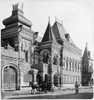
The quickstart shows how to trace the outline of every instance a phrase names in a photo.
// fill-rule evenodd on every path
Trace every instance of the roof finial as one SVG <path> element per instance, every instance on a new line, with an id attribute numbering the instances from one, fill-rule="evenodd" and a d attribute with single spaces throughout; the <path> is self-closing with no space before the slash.
<path id="1" fill-rule="evenodd" d="M 55 21 L 57 21 L 57 16 L 55 16 Z"/>
<path id="2" fill-rule="evenodd" d="M 86 41 L 86 46 L 87 48 L 88 44 Z"/>
<path id="3" fill-rule="evenodd" d="M 50 23 L 50 16 L 48 16 L 48 23 Z"/>
<path id="4" fill-rule="evenodd" d="M 23 3 L 18 3 L 14 5 L 13 6 L 13 11 L 18 10 L 24 11 L 23 10 Z"/>

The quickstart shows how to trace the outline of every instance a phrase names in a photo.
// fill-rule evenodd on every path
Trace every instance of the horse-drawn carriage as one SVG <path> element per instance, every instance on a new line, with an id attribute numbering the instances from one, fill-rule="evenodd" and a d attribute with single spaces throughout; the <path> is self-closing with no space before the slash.
<path id="1" fill-rule="evenodd" d="M 52 84 L 50 84 L 52 83 L 42 82 L 39 84 L 40 83 L 34 84 L 34 82 L 30 82 L 30 87 L 32 87 L 31 92 L 32 94 L 37 93 L 47 93 L 47 91 L 51 91 L 52 89 Z"/>

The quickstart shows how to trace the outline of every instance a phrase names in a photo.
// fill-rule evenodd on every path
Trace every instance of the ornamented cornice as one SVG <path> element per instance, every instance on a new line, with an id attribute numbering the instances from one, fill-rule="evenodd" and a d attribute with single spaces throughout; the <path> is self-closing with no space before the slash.
<path id="1" fill-rule="evenodd" d="M 1 31 L 1 35 L 2 39 L 5 38 L 11 37 L 17 35 L 18 31 L 18 28 L 17 27 L 13 27 L 13 28 L 6 29 L 2 29 Z"/>

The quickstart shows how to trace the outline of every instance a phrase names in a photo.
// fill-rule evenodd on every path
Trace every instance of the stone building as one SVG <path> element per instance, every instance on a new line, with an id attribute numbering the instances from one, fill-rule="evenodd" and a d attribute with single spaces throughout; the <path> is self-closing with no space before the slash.
<path id="1" fill-rule="evenodd" d="M 13 9 L 12 14 L 10 17 L 3 20 L 3 24 L 5 25 L 5 28 L 1 30 L 1 71 L 2 89 L 5 90 L 15 90 L 20 89 L 25 86 L 29 86 L 29 81 L 32 81 L 38 83 L 45 81 L 59 87 L 62 86 L 67 86 L 71 85 L 74 86 L 74 84 L 77 80 L 80 84 L 81 82 L 81 53 L 82 51 L 75 45 L 70 36 L 66 31 L 63 26 L 63 24 L 57 20 L 55 22 L 52 27 L 49 20 L 46 30 L 42 39 L 42 41 L 38 41 L 36 37 L 37 37 L 37 32 L 35 32 L 31 29 L 32 25 L 32 23 L 24 17 L 23 11 L 23 7 L 16 4 L 17 5 L 13 5 Z"/>
<path id="2" fill-rule="evenodd" d="M 45 32 L 41 42 L 37 42 L 37 47 L 35 49 L 35 63 L 33 67 L 37 67 L 35 68 L 39 70 L 40 77 L 41 75 L 45 81 L 45 77 L 48 77 L 48 81 L 56 86 L 70 86 L 68 85 L 74 86 L 74 84 L 77 80 L 80 84 L 81 82 L 81 53 L 82 51 L 75 45 L 70 36 L 66 31 L 61 23 L 60 23 L 57 19 L 51 28 L 50 22 L 48 22 L 48 25 Z M 40 65 L 40 69 L 37 65 L 37 64 Z"/>
<path id="3" fill-rule="evenodd" d="M 86 44 L 86 46 L 83 54 L 82 61 L 82 84 L 83 86 L 87 85 L 92 84 L 93 80 L 92 78 L 93 70 L 93 59 L 91 58 L 90 51 L 88 51 L 88 48 Z"/>
<path id="4" fill-rule="evenodd" d="M 35 32 L 31 30 L 32 24 L 31 22 L 24 17 L 23 10 L 22 6 L 19 6 L 19 4 L 14 4 L 16 5 L 13 5 L 12 15 L 10 17 L 3 20 L 3 24 L 5 25 L 5 28 L 1 30 L 1 62 L 1 71 L 2 75 L 1 79 L 2 83 L 2 89 L 5 90 L 14 90 L 21 89 L 22 86 L 28 86 L 29 84 L 29 83 L 24 81 L 25 74 L 26 76 L 31 68 L 32 62 L 31 55 L 33 51 L 33 40 L 34 34 Z"/>

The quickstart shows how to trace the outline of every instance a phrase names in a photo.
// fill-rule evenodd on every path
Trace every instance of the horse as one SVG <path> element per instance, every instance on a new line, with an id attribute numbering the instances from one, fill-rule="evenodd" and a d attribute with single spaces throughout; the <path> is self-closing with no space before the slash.
<path id="1" fill-rule="evenodd" d="M 38 86 L 40 87 L 40 91 L 43 91 L 47 93 L 47 82 L 43 82 Z"/>
<path id="2" fill-rule="evenodd" d="M 38 94 L 39 92 L 40 94 L 40 86 L 38 84 L 34 84 L 34 82 L 30 82 L 30 84 L 32 88 L 31 93 L 34 94 L 35 92 L 35 88 Z"/>

